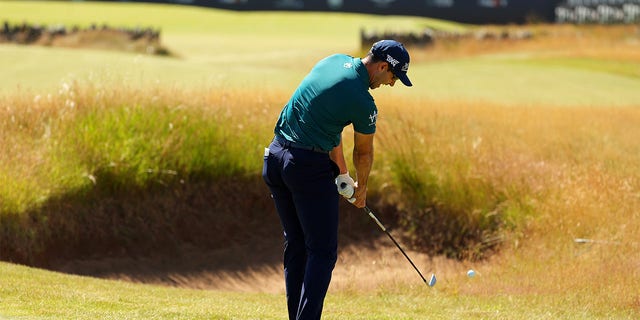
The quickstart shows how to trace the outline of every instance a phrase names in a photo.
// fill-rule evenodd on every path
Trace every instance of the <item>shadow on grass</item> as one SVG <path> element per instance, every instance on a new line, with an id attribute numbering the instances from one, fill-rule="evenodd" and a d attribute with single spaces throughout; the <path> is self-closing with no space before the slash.
<path id="1" fill-rule="evenodd" d="M 259 176 L 241 179 L 220 178 L 188 183 L 179 181 L 168 184 L 158 184 L 142 187 L 132 187 L 122 182 L 108 183 L 108 190 L 96 187 L 51 199 L 36 210 L 24 214 L 3 215 L 0 232 L 1 260 L 73 274 L 182 286 L 199 287 L 198 283 L 186 283 L 180 279 L 201 275 L 245 273 L 254 270 L 267 269 L 280 270 L 283 238 L 278 218 L 267 188 Z M 354 244 L 366 245 L 381 234 L 362 211 L 344 202 L 341 206 L 340 247 Z M 105 181 L 110 177 L 104 176 L 97 181 Z"/>

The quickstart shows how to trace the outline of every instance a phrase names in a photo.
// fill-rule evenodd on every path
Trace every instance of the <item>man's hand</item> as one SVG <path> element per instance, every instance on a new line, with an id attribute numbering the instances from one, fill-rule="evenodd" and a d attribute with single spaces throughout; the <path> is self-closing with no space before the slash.
<path id="1" fill-rule="evenodd" d="M 363 208 L 366 206 L 366 202 L 367 190 L 366 186 L 359 186 L 357 181 L 355 184 L 355 189 L 352 197 L 348 199 L 349 202 L 358 208 Z"/>
<path id="2" fill-rule="evenodd" d="M 339 194 L 348 199 L 352 198 L 354 194 L 355 183 L 354 181 L 350 176 L 348 172 L 346 172 L 346 173 L 338 175 L 336 179 L 335 178 L 335 182 Z"/>

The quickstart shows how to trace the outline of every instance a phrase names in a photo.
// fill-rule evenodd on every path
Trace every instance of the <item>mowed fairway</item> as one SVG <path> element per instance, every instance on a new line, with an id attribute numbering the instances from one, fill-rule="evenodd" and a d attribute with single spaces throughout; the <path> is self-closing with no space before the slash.
<path id="1" fill-rule="evenodd" d="M 46 49 L 2 45 L 2 66 L 4 75 L 0 81 L 3 91 L 19 88 L 54 88 L 63 80 L 84 79 L 89 76 L 104 80 L 120 81 L 122 76 L 136 85 L 161 83 L 203 87 L 222 85 L 246 86 L 251 85 L 289 88 L 297 83 L 316 60 L 330 53 L 341 52 L 360 55 L 358 28 L 372 25 L 381 30 L 396 28 L 418 30 L 429 21 L 421 19 L 376 18 L 369 16 L 334 14 L 242 13 L 177 6 L 122 4 L 75 4 L 30 2 L 32 3 L 3 3 L 3 16 L 14 23 L 29 21 L 50 25 L 57 24 L 87 26 L 93 23 L 100 25 L 161 28 L 163 42 L 178 58 L 160 58 L 136 55 L 82 50 Z M 451 24 L 436 22 L 433 25 L 454 28 Z"/>
<path id="2" fill-rule="evenodd" d="M 359 46 L 359 29 L 378 32 L 394 31 L 419 33 L 426 27 L 463 32 L 468 26 L 419 18 L 381 17 L 345 14 L 295 13 L 242 13 L 177 6 L 122 4 L 105 4 L 25 3 L 3 2 L 2 17 L 14 23 L 26 22 L 53 25 L 82 26 L 97 25 L 154 27 L 162 30 L 161 40 L 177 58 L 154 57 L 116 52 L 99 52 L 92 50 L 49 48 L 35 48 L 11 45 L 1 46 L 3 76 L 0 80 L 0 93 L 33 89 L 56 90 L 63 81 L 85 81 L 89 79 L 102 82 L 129 83 L 133 86 L 162 84 L 193 88 L 227 86 L 288 89 L 296 85 L 315 61 L 329 54 L 339 52 L 360 56 L 367 51 Z M 602 69 L 600 59 L 584 60 L 582 65 L 564 63 L 571 53 L 585 48 L 560 46 L 547 50 L 535 49 L 497 54 L 481 53 L 472 58 L 463 57 L 434 61 L 417 53 L 410 73 L 416 88 L 398 88 L 383 91 L 377 95 L 395 95 L 493 102 L 501 104 L 524 105 L 578 105 L 609 106 L 632 105 L 640 99 L 637 61 L 622 61 L 614 71 Z M 638 47 L 638 39 L 628 39 L 631 46 Z"/>
<path id="3" fill-rule="evenodd" d="M 535 211 L 526 217 L 511 217 L 516 225 L 506 237 L 500 252 L 483 261 L 459 261 L 412 250 L 407 251 L 426 275 L 434 271 L 440 279 L 434 288 L 427 288 L 384 235 L 372 243 L 343 248 L 326 302 L 324 319 L 638 319 L 640 308 L 640 143 L 640 30 L 549 26 L 530 26 L 543 37 L 526 42 L 452 45 L 410 49 L 413 58 L 409 74 L 415 87 L 380 88 L 372 92 L 381 110 L 380 140 L 372 185 L 377 197 L 402 198 L 402 192 L 388 187 L 391 158 L 400 153 L 415 171 L 433 173 L 453 189 L 489 184 L 507 197 L 504 206 L 519 202 Z M 359 45 L 359 28 L 375 31 L 391 30 L 420 32 L 426 26 L 454 31 L 474 30 L 478 27 L 419 18 L 317 13 L 242 13 L 181 6 L 74 2 L 0 1 L 0 21 L 88 26 L 92 23 L 132 27 L 136 26 L 160 28 L 162 42 L 174 56 L 158 57 L 122 52 L 0 44 L 0 98 L 0 109 L 8 114 L 32 102 L 54 107 L 56 99 L 87 101 L 92 89 L 116 97 L 119 103 L 128 99 L 112 92 L 124 91 L 142 104 L 174 94 L 176 101 L 206 105 L 243 125 L 254 125 L 253 137 L 264 132 L 265 144 L 280 106 L 317 59 L 336 52 L 362 56 L 366 50 Z M 109 280 L 63 274 L 0 261 L 0 319 L 284 319 L 286 315 L 283 285 L 266 285 L 259 276 L 280 283 L 279 265 L 255 266 L 222 275 L 199 275 L 228 282 L 229 286 L 213 284 L 203 290 L 127 282 L 116 274 Z M 20 194 L 1 188 L 20 208 L 42 200 L 30 191 L 54 187 L 29 185 L 48 177 L 39 171 Z M 16 177 L 11 173 L 29 171 L 30 166 L 8 168 L 26 158 L 2 156 L 0 177 Z M 167 274 L 169 281 L 198 276 L 197 269 L 188 274 Z M 33 148 L 39 151 L 41 134 L 25 133 L 36 137 Z M 261 164 L 246 160 L 248 168 L 257 172 Z M 601 242 L 575 243 L 575 238 L 597 239 Z M 475 279 L 465 276 L 469 267 L 478 271 Z M 439 201 L 455 200 L 456 192 L 450 192 Z M 247 153 L 259 152 L 262 145 L 247 147 Z M 596 37 L 595 41 L 586 36 L 570 43 L 582 32 Z M 13 150 L 29 150 L 30 146 L 8 146 Z M 51 176 L 73 179 L 52 170 Z M 57 167 L 39 158 L 33 162 Z M 5 125 L 13 120 L 0 119 Z"/>

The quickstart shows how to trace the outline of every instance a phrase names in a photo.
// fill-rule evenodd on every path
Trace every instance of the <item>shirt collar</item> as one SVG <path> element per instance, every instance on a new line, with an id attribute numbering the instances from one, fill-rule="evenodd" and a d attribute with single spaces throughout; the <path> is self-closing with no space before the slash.
<path id="1" fill-rule="evenodd" d="M 365 65 L 364 64 L 360 58 L 354 58 L 354 62 L 355 68 L 358 73 L 359 77 L 364 85 L 368 90 L 369 87 L 369 75 Z"/>

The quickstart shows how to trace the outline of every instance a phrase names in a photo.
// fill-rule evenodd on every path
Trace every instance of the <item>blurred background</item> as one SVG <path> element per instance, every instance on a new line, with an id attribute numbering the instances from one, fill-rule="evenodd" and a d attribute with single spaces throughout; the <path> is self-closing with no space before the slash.
<path id="1" fill-rule="evenodd" d="M 420 16 L 466 23 L 481 24 L 495 24 L 541 22 L 615 23 L 632 23 L 640 21 L 640 0 L 538 0 L 534 1 L 526 0 L 425 0 L 421 1 L 407 0 L 329 0 L 325 1 L 283 0 L 266 1 L 262 0 L 217 0 L 213 1 L 195 0 L 123 1 L 119 2 L 146 2 L 179 4 L 221 8 L 235 10 L 277 10 L 347 12 L 392 15 L 403 15 Z"/>

